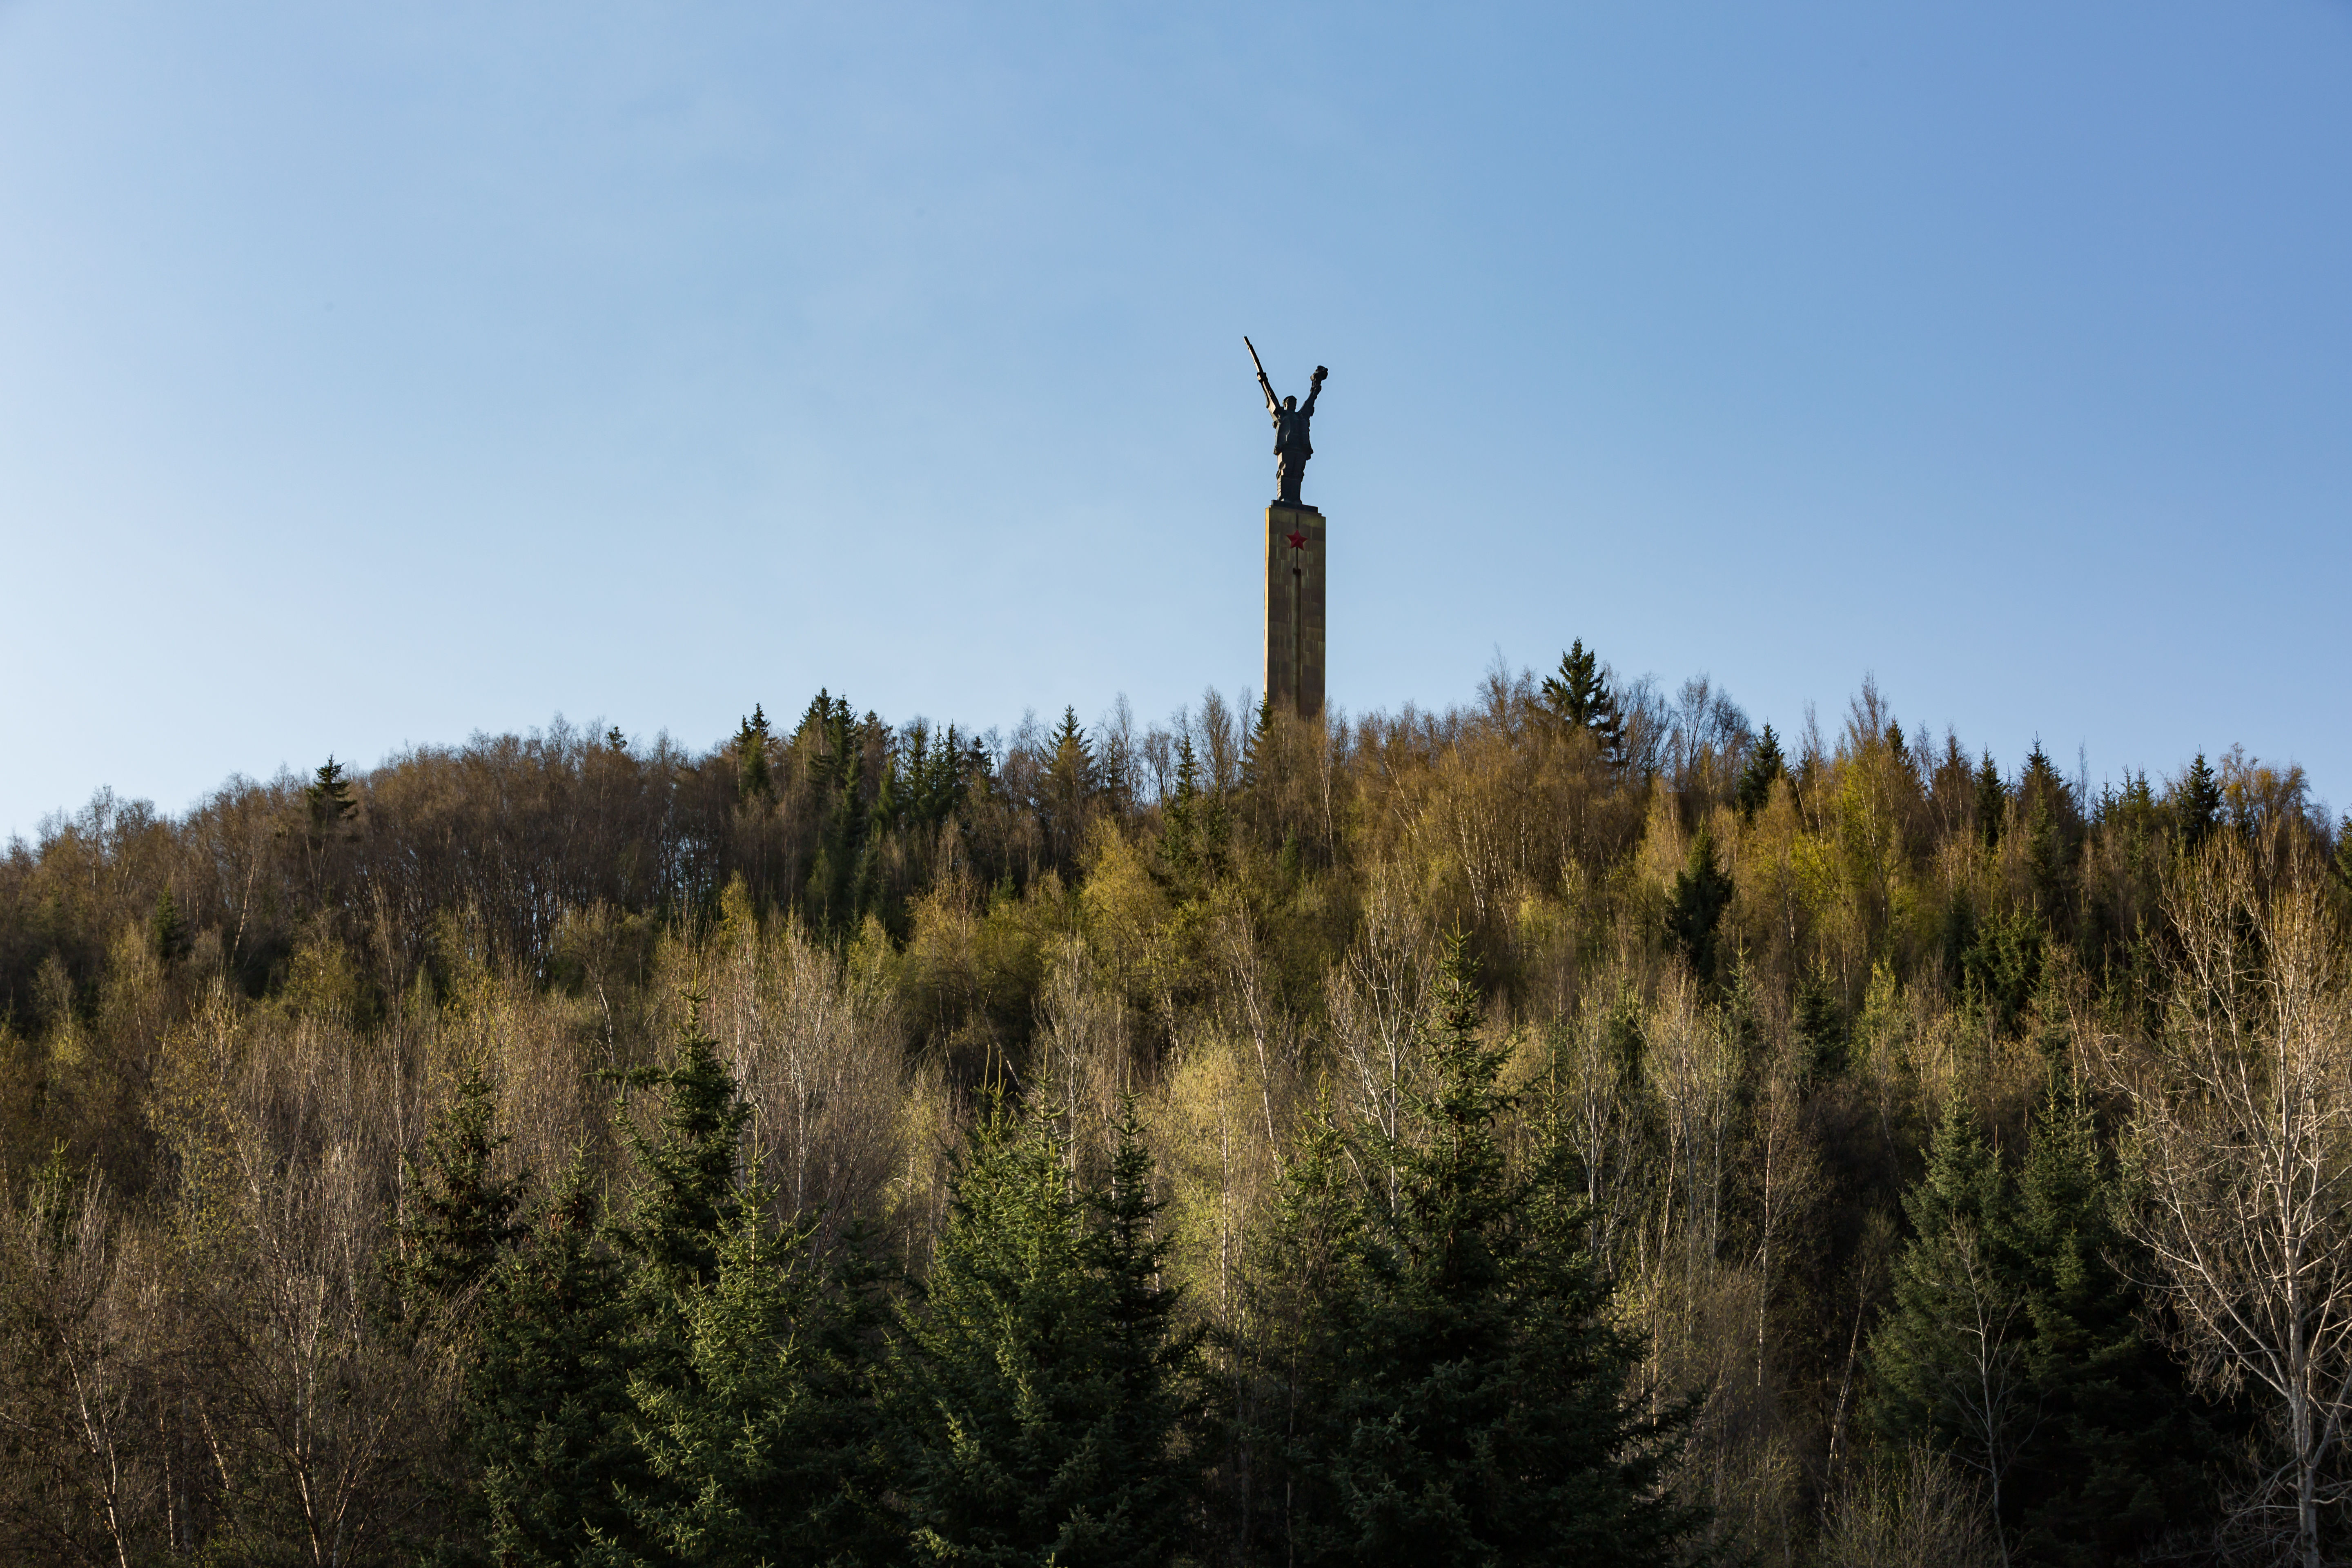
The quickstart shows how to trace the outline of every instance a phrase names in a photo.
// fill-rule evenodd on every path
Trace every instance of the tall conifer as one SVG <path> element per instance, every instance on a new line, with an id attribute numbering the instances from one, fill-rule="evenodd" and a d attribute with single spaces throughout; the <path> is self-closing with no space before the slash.
<path id="1" fill-rule="evenodd" d="M 1568 1188 L 1566 1161 L 1540 1153 L 1532 1169 L 1513 1173 L 1497 1127 L 1514 1098 L 1499 1087 L 1505 1053 L 1479 1041 L 1480 1008 L 1461 938 L 1449 944 L 1423 1036 L 1432 1082 L 1391 1159 L 1399 1175 L 1393 1202 L 1377 1188 L 1367 1194 L 1360 1263 L 1340 1277 L 1327 1393 L 1312 1401 L 1316 1429 L 1305 1434 L 1298 1462 L 1322 1500 L 1320 1517 L 1298 1520 L 1291 1533 L 1297 1562 L 1337 1563 L 1597 1562 L 1643 1563 L 1674 1562 L 1701 1517 L 1672 1498 L 1664 1482 L 1685 1412 L 1648 1413 L 1628 1386 L 1639 1352 L 1610 1319 L 1607 1289 L 1583 1249 L 1582 1211 Z"/>

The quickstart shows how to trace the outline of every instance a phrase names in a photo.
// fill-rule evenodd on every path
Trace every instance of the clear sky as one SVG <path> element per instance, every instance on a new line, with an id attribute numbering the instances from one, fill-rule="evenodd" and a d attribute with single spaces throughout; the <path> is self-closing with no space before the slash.
<path id="1" fill-rule="evenodd" d="M 1332 699 L 1350 710 L 1465 700 L 1494 658 L 1543 668 L 1580 636 L 1624 673 L 1709 674 L 1761 721 L 1831 720 L 1871 673 L 1909 728 L 1951 726 L 2012 770 L 2037 735 L 2066 769 L 2177 771 L 2199 747 L 2301 761 L 2321 795 L 2352 805 L 2345 616 L 2352 433 L 2352 8 L 2339 3 L 1387 5 L 397 5 L 0 1 L 0 838 L 106 785 L 179 812 L 225 779 L 569 719 L 710 745 L 757 701 L 790 716 L 822 685 L 884 715 L 1011 726 L 1026 708 L 1094 717 L 1125 691 L 1144 718 L 1259 676 L 1259 538 L 1274 460 L 1240 334 L 1251 333 L 1284 392 L 1329 365 L 1306 495 L 1330 516 Z"/>

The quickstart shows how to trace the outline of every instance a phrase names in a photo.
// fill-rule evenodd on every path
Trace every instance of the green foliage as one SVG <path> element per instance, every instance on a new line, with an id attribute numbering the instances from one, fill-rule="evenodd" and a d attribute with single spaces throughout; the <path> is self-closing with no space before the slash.
<path id="1" fill-rule="evenodd" d="M 1733 880 L 1718 865 L 1712 833 L 1703 825 L 1693 839 L 1685 868 L 1677 875 L 1664 918 L 1668 935 L 1687 959 L 1694 973 L 1703 979 L 1712 979 L 1717 967 L 1716 931 L 1735 890 Z"/>
<path id="2" fill-rule="evenodd" d="M 477 1068 L 460 1077 L 454 1099 L 438 1113 L 424 1142 L 421 1159 L 402 1158 L 402 1204 L 384 1268 L 402 1320 L 418 1324 L 443 1324 L 464 1309 L 526 1228 L 515 1219 L 528 1180 L 522 1173 L 502 1176 L 495 1171 L 499 1152 L 510 1139 L 497 1128 L 497 1093 L 487 1075 Z"/>
<path id="3" fill-rule="evenodd" d="M 629 1311 L 621 1261 L 599 1238 L 598 1205 L 585 1159 L 578 1161 L 537 1208 L 527 1240 L 492 1275 L 481 1310 L 479 1346 L 465 1380 L 464 1445 L 480 1477 L 479 1513 L 488 1562 L 540 1568 L 573 1563 L 593 1539 L 615 1540 L 630 1527 L 619 1498 L 625 1488 L 643 1485 L 642 1466 L 628 1431 Z M 447 1554 L 453 1562 L 482 1561 L 462 1547 Z"/>
<path id="4" fill-rule="evenodd" d="M 617 1243 L 660 1288 L 675 1290 L 707 1282 L 717 1265 L 719 1236 L 731 1224 L 740 1205 L 736 1175 L 741 1133 L 751 1114 L 730 1072 L 717 1058 L 717 1044 L 700 1026 L 697 1002 L 680 1033 L 675 1058 L 668 1068 L 639 1069 L 625 1076 L 626 1083 L 657 1094 L 661 1107 L 656 1129 L 648 1135 L 625 1118 L 623 1134 L 635 1154 L 641 1184 L 631 1214 L 614 1232 Z"/>
<path id="5" fill-rule="evenodd" d="M 2035 993 L 2042 974 L 2046 932 L 2040 914 L 2023 908 L 1991 914 L 1973 922 L 1971 935 L 1961 957 L 1960 973 L 1968 995 L 1988 1010 L 1999 1028 L 2011 1032 Z"/>
<path id="6" fill-rule="evenodd" d="M 1772 726 L 1768 722 L 1738 776 L 1735 790 L 1735 804 L 1745 820 L 1752 822 L 1757 813 L 1769 802 L 1772 784 L 1786 772 L 1785 758 Z"/>
<path id="7" fill-rule="evenodd" d="M 643 1482 L 618 1494 L 632 1529 L 604 1536 L 592 1560 L 602 1564 L 677 1564 L 681 1568 L 755 1568 L 761 1564 L 863 1564 L 891 1561 L 896 1534 L 881 1502 L 862 1297 L 827 1276 L 811 1252 L 812 1226 L 778 1229 L 767 1216 L 773 1195 L 756 1184 L 742 1190 L 719 1236 L 714 1273 L 654 1307 L 652 1316 L 677 1336 L 676 1354 L 646 1361 L 630 1380 L 631 1433 L 643 1467 Z"/>
<path id="8" fill-rule="evenodd" d="M 1068 1171 L 1069 1145 L 1049 1120 L 1016 1114 L 1000 1100 L 992 1104 L 968 1140 L 946 1229 L 919 1301 L 905 1312 L 898 1362 L 897 1427 L 905 1506 L 918 1560 L 986 1564 L 1150 1564 L 1172 1561 L 1196 1473 L 1187 1435 L 1196 1426 L 1198 1333 L 1174 1330 L 1175 1292 L 1158 1279 L 1164 1246 L 1154 1237 L 1150 1172 L 1130 1104 L 1119 1129 L 1108 1186 L 1081 1191 Z"/>
<path id="9" fill-rule="evenodd" d="M 316 770 L 313 783 L 305 787 L 304 793 L 314 831 L 322 832 L 356 815 L 359 806 L 344 768 L 331 756 Z"/>
<path id="10" fill-rule="evenodd" d="M 1891 1443 L 1928 1442 L 1974 1471 L 1997 1504 L 2000 1526 L 2021 1560 L 2082 1568 L 2134 1562 L 2163 1534 L 2198 1522 L 2209 1495 L 2201 1476 L 2222 1456 L 2206 1412 L 2146 1327 L 2149 1310 L 2130 1273 L 2137 1253 L 2115 1220 L 2115 1180 L 2081 1097 L 2053 1089 L 2043 1101 L 2021 1169 L 2012 1175 L 1957 1095 L 1949 1102 L 1925 1174 L 1904 1200 L 1913 1235 L 1895 1268 L 1893 1307 L 1872 1336 L 1873 1422 Z"/>
<path id="11" fill-rule="evenodd" d="M 151 940 L 156 955 L 167 965 L 185 958 L 193 947 L 193 935 L 183 918 L 171 890 L 167 886 L 159 895 L 150 928 Z"/>
<path id="12" fill-rule="evenodd" d="M 1505 1053 L 1479 1041 L 1480 1010 L 1461 938 L 1450 943 L 1424 1029 L 1431 1087 L 1413 1100 L 1411 1129 L 1388 1153 L 1397 1177 L 1392 1198 L 1380 1183 L 1353 1203 L 1339 1195 L 1331 1144 L 1303 1149 L 1285 1195 L 1285 1225 L 1328 1237 L 1320 1251 L 1318 1366 L 1303 1370 L 1310 1386 L 1290 1413 L 1286 1458 L 1307 1483 L 1307 1503 L 1290 1519 L 1284 1551 L 1304 1563 L 1672 1562 L 1702 1519 L 1664 1489 L 1685 1412 L 1652 1415 L 1628 1387 L 1639 1350 L 1610 1320 L 1608 1291 L 1582 1248 L 1584 1227 L 1563 1150 L 1545 1149 L 1532 1170 L 1513 1173 L 1496 1132 L 1513 1098 L 1498 1086 Z"/>
<path id="13" fill-rule="evenodd" d="M 2196 754 L 2191 765 L 2172 789 L 2169 804 L 2182 846 L 2192 850 L 2201 847 L 2221 822 L 2223 796 L 2219 780 L 2201 751 Z"/>
<path id="14" fill-rule="evenodd" d="M 747 802 L 772 799 L 775 792 L 768 754 L 772 737 L 762 707 L 756 703 L 753 714 L 744 720 L 731 743 L 737 761 L 737 784 L 740 796 Z"/>
<path id="15" fill-rule="evenodd" d="M 1547 711 L 1564 727 L 1589 731 L 1599 744 L 1602 757 L 1612 764 L 1623 761 L 1623 719 L 1610 685 L 1609 671 L 1599 662 L 1597 653 L 1585 648 L 1580 637 L 1562 657 L 1558 671 L 1542 681 L 1539 697 Z"/>
<path id="16" fill-rule="evenodd" d="M 2005 824 L 2009 796 L 2007 788 L 1989 751 L 1984 754 L 1976 777 L 1973 811 L 1979 840 L 1988 851 L 1998 847 Z"/>

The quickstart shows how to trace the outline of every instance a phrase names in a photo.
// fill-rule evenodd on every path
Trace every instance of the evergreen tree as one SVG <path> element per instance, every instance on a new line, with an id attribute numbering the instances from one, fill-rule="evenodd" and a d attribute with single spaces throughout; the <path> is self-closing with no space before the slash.
<path id="1" fill-rule="evenodd" d="M 629 1529 L 620 1497 L 644 1479 L 628 1428 L 628 1311 L 620 1261 L 599 1237 L 593 1184 L 583 1153 L 538 1207 L 525 1242 L 495 1270 L 484 1296 L 478 1350 L 464 1382 L 464 1446 L 478 1469 L 482 1554 L 462 1545 L 443 1554 L 450 1563 L 496 1563 L 502 1568 L 550 1568 L 576 1562 L 594 1540 L 616 1540 Z"/>
<path id="2" fill-rule="evenodd" d="M 833 1289 L 810 1247 L 814 1226 L 778 1228 L 767 1217 L 773 1195 L 756 1183 L 741 1191 L 718 1237 L 715 1269 L 709 1280 L 687 1282 L 673 1300 L 682 1352 L 672 1363 L 631 1378 L 632 1431 L 646 1476 L 642 1489 L 622 1491 L 635 1549 L 609 1535 L 593 1560 L 608 1565 L 662 1563 L 704 1568 L 822 1563 L 845 1568 L 891 1560 L 899 1540 L 881 1505 L 872 1405 L 856 1291 Z"/>
<path id="3" fill-rule="evenodd" d="M 178 909 L 171 889 L 167 886 L 159 896 L 151 925 L 151 936 L 155 954 L 167 965 L 185 957 L 193 947 L 193 938 Z"/>
<path id="4" fill-rule="evenodd" d="M 1688 960 L 1693 973 L 1703 980 L 1711 979 L 1716 972 L 1716 932 L 1735 889 L 1732 879 L 1719 868 L 1710 830 L 1703 824 L 1692 841 L 1685 869 L 1678 874 L 1664 918 L 1669 936 Z"/>
<path id="5" fill-rule="evenodd" d="M 2224 798 L 2218 779 L 2200 750 L 2172 793 L 2172 805 L 2178 833 L 2183 844 L 2191 850 L 2200 847 L 2221 823 Z"/>
<path id="6" fill-rule="evenodd" d="M 1249 731 L 1244 735 L 1240 784 L 1244 791 L 1253 793 L 1262 789 L 1269 782 L 1268 772 L 1273 763 L 1275 716 L 1269 694 L 1261 694 Z"/>
<path id="7" fill-rule="evenodd" d="M 2199 1522 L 2208 1491 L 2204 1477 L 2225 1458 L 2207 1410 L 2187 1385 L 2185 1371 L 2148 1330 L 2148 1305 L 2134 1279 L 2140 1255 L 2116 1222 L 2116 1179 L 2079 1089 L 2062 1092 L 2054 1083 L 2033 1126 L 2030 1150 L 2019 1177 L 2013 1233 L 2026 1274 L 2031 1327 L 2027 1366 L 2046 1416 L 2015 1489 L 2024 1557 L 2073 1568 L 2136 1562 L 2166 1533 Z"/>
<path id="8" fill-rule="evenodd" d="M 1997 847 L 2003 829 L 2008 800 L 2008 792 L 1990 753 L 1986 752 L 1977 774 L 1974 802 L 1974 813 L 1979 843 L 1989 850 Z"/>
<path id="9" fill-rule="evenodd" d="M 753 714 L 743 720 L 732 743 L 737 760 L 737 777 L 739 795 L 747 802 L 772 799 L 775 791 L 769 761 L 770 728 L 761 706 L 756 703 Z"/>
<path id="10" fill-rule="evenodd" d="M 1579 638 L 1563 657 L 1557 673 L 1545 679 L 1540 689 L 1540 701 L 1553 718 L 1570 729 L 1581 729 L 1593 735 L 1604 760 L 1614 765 L 1623 761 L 1623 721 L 1610 685 L 1609 669 L 1599 662 L 1596 652 L 1586 649 Z"/>
<path id="11" fill-rule="evenodd" d="M 355 815 L 359 806 L 344 768 L 331 756 L 316 770 L 314 780 L 304 791 L 314 832 L 322 833 Z"/>
<path id="12" fill-rule="evenodd" d="M 1628 1391 L 1638 1348 L 1610 1321 L 1607 1289 L 1583 1250 L 1582 1211 L 1569 1190 L 1565 1154 L 1547 1150 L 1534 1172 L 1512 1175 L 1496 1129 L 1513 1099 L 1498 1087 L 1505 1053 L 1478 1041 L 1479 1010 L 1461 939 L 1454 939 L 1439 974 L 1424 1040 L 1433 1083 L 1391 1160 L 1399 1174 L 1394 1202 L 1373 1192 L 1353 1299 L 1341 1301 L 1319 1431 L 1308 1433 L 1303 1463 L 1326 1501 L 1322 1517 L 1299 1521 L 1293 1532 L 1299 1561 L 1343 1563 L 1673 1562 L 1701 1517 L 1673 1500 L 1663 1483 L 1686 1410 L 1654 1417 Z"/>
<path id="13" fill-rule="evenodd" d="M 1148 1165 L 1128 1123 L 1108 1194 L 1082 1194 L 1071 1189 L 1063 1136 L 1044 1118 L 1017 1117 L 1000 1101 L 991 1106 L 968 1141 L 945 1231 L 919 1302 L 906 1310 L 897 1361 L 899 1480 L 919 1561 L 1066 1568 L 1170 1562 L 1177 1518 L 1197 1464 L 1179 1445 L 1192 1343 L 1169 1332 L 1172 1299 L 1155 1280 L 1160 1247 L 1149 1236 Z"/>
<path id="14" fill-rule="evenodd" d="M 497 1156 L 510 1136 L 498 1130 L 496 1095 L 488 1077 L 477 1068 L 459 1077 L 452 1101 L 437 1114 L 425 1139 L 421 1159 L 402 1158 L 402 1202 L 384 1269 L 401 1318 L 415 1324 L 441 1324 L 466 1304 L 526 1229 L 515 1219 L 528 1178 L 520 1173 L 501 1177 L 495 1170 Z"/>
<path id="15" fill-rule="evenodd" d="M 2081 1097 L 2053 1088 L 2034 1122 L 2023 1168 L 2012 1177 L 1956 1095 L 1935 1138 L 1927 1172 L 1904 1200 L 1914 1234 L 1895 1271 L 1895 1304 L 1873 1335 L 1871 1416 L 1882 1436 L 1895 1443 L 1924 1441 L 1957 1458 L 1984 1480 L 2004 1538 L 2021 1560 L 2082 1568 L 2135 1562 L 2166 1532 L 2197 1522 L 2209 1491 L 2201 1478 L 2222 1456 L 2211 1426 L 2177 1364 L 2146 1329 L 2147 1305 L 2127 1270 L 2135 1251 L 2116 1222 L 2114 1179 Z"/>
<path id="16" fill-rule="evenodd" d="M 1252 1335 L 1248 1347 L 1257 1381 L 1241 1425 L 1255 1462 L 1240 1467 L 1252 1487 L 1244 1500 L 1244 1553 L 1263 1562 L 1310 1561 L 1341 1510 L 1321 1459 L 1338 1432 L 1339 1364 L 1364 1286 L 1361 1275 L 1369 1223 L 1361 1191 L 1349 1168 L 1346 1142 L 1336 1121 L 1327 1084 L 1314 1117 L 1302 1125 L 1284 1165 L 1270 1222 L 1251 1247 L 1255 1264 L 1246 1289 Z M 1262 1532 L 1255 1524 L 1260 1517 L 1271 1527 Z"/>
<path id="17" fill-rule="evenodd" d="M 1771 784 L 1786 772 L 1785 759 L 1771 725 L 1768 722 L 1764 727 L 1760 738 L 1739 775 L 1735 789 L 1735 802 L 1744 819 L 1752 822 L 1758 811 L 1769 803 Z"/>
<path id="18" fill-rule="evenodd" d="M 1928 1169 L 1903 1200 L 1913 1234 L 1893 1273 L 1894 1304 L 1871 1336 L 1872 1417 L 1881 1435 L 1896 1443 L 1925 1440 L 1958 1459 L 1979 1478 L 1998 1520 L 2014 1516 L 2018 1460 L 2047 1415 L 2025 1359 L 2032 1326 L 2013 1237 L 2014 1204 L 2010 1180 L 1960 1095 L 1952 1094 L 1931 1147 Z"/>
<path id="19" fill-rule="evenodd" d="M 1103 1362 L 1114 1405 L 1103 1427 L 1101 1469 L 1112 1487 L 1099 1500 L 1099 1511 L 1122 1544 L 1122 1561 L 1143 1563 L 1171 1561 L 1182 1541 L 1201 1462 L 1204 1380 L 1199 1354 L 1207 1326 L 1180 1329 L 1175 1321 L 1181 1291 L 1163 1278 L 1170 1242 L 1158 1228 L 1165 1203 L 1152 1194 L 1153 1168 L 1132 1093 L 1122 1098 L 1107 1183 L 1087 1194 L 1093 1225 L 1087 1253 L 1104 1298 Z"/>
<path id="20" fill-rule="evenodd" d="M 1082 846 L 1083 825 L 1099 789 L 1093 750 L 1072 708 L 1066 708 L 1065 716 L 1055 731 L 1046 773 L 1045 806 L 1048 827 L 1058 855 L 1074 858 Z"/>
<path id="21" fill-rule="evenodd" d="M 614 1229 L 615 1239 L 654 1286 L 674 1291 L 707 1282 L 717 1266 L 719 1237 L 734 1218 L 740 1203 L 736 1176 L 742 1131 L 751 1113 L 730 1073 L 717 1058 L 717 1042 L 700 1026 L 698 1002 L 691 1004 L 672 1065 L 663 1068 L 639 1068 L 624 1076 L 625 1083 L 655 1091 L 662 1103 L 656 1127 L 649 1136 L 624 1119 L 623 1135 L 635 1155 L 640 1186 L 628 1220 Z"/>
<path id="22" fill-rule="evenodd" d="M 1159 846 L 1161 859 L 1170 871 L 1179 877 L 1191 871 L 1201 850 L 1201 800 L 1197 758 L 1189 731 L 1177 735 L 1176 786 L 1162 809 L 1163 828 Z"/>
<path id="23" fill-rule="evenodd" d="M 851 928 L 856 918 L 862 853 L 870 819 L 865 797 L 865 736 L 852 719 L 847 700 L 821 689 L 801 721 L 797 735 L 812 753 L 806 770 L 819 815 L 818 843 L 803 889 L 807 917 L 820 931 L 837 931 Z"/>

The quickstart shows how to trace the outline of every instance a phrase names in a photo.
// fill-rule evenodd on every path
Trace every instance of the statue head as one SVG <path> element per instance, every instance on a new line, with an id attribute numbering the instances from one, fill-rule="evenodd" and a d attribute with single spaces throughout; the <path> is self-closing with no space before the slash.
<path id="1" fill-rule="evenodd" d="M 1283 407 L 1286 412 L 1296 412 L 1297 401 L 1295 395 L 1283 398 Z"/>

